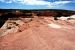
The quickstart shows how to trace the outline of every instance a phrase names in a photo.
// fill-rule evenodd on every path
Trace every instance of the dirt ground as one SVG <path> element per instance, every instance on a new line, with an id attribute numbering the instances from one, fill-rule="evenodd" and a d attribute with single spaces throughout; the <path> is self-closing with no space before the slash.
<path id="1" fill-rule="evenodd" d="M 62 20 L 56 20 L 58 21 L 53 20 L 53 18 L 48 17 L 44 17 L 44 19 L 38 19 L 37 17 L 36 21 L 34 18 L 33 21 L 26 23 L 24 24 L 26 25 L 22 25 L 19 29 L 23 31 L 19 31 L 15 33 L 10 33 L 2 37 L 0 37 L 0 50 L 75 50 L 75 21 L 71 20 L 67 20 L 69 21 L 65 20 L 64 21 Z"/>

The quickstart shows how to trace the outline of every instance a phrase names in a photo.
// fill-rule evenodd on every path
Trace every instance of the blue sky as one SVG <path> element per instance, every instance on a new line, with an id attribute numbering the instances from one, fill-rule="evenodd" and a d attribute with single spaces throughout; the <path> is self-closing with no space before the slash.
<path id="1" fill-rule="evenodd" d="M 75 0 L 0 0 L 0 8 L 5 9 L 60 9 L 71 10 L 75 10 Z"/>

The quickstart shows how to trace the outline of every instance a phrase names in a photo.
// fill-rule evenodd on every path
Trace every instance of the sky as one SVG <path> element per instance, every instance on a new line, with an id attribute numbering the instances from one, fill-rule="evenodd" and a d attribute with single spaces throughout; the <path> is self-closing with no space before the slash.
<path id="1" fill-rule="evenodd" d="M 75 10 L 75 0 L 0 0 L 0 8 L 3 9 L 58 9 L 71 10 Z"/>

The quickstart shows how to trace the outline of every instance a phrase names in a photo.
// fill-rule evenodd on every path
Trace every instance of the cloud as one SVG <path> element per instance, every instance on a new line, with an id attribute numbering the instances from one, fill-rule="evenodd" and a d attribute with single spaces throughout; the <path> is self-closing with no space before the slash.
<path id="1" fill-rule="evenodd" d="M 42 0 L 18 0 L 22 2 L 18 2 L 20 3 L 28 5 L 49 5 L 50 3 L 50 2 Z"/>
<path id="2" fill-rule="evenodd" d="M 28 5 L 37 5 L 35 6 L 40 5 L 44 5 L 50 8 L 51 7 L 53 7 L 58 5 L 62 5 L 73 2 L 71 1 L 60 1 L 50 2 L 43 0 L 0 0 L 1 2 L 10 3 L 14 3 L 12 2 L 21 4 L 25 5 L 23 4 Z"/>
<path id="3" fill-rule="evenodd" d="M 53 8 L 63 5 L 70 3 L 72 2 L 70 1 L 57 1 L 53 2 L 49 2 L 51 3 L 46 6 L 49 8 Z"/>
<path id="4" fill-rule="evenodd" d="M 53 3 L 57 4 L 66 4 L 71 2 L 73 1 L 57 1 Z"/>
<path id="5" fill-rule="evenodd" d="M 24 4 L 29 5 L 49 5 L 50 3 L 50 2 L 42 0 L 0 0 L 2 2 L 8 3 L 12 3 L 12 2 Z"/>

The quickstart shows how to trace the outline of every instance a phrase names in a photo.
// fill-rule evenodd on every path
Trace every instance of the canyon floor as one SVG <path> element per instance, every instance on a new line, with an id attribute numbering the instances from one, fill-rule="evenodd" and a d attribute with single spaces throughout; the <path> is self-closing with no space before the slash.
<path id="1" fill-rule="evenodd" d="M 25 21 L 23 18 L 21 23 L 20 21 L 19 24 L 23 24 L 17 27 L 16 25 L 15 29 L 8 29 L 8 31 L 7 31 L 2 35 L 4 36 L 0 36 L 0 50 L 75 50 L 75 20 L 54 20 L 52 16 L 51 18 L 49 17 L 46 17 L 42 18 L 34 18 L 30 21 L 26 22 Z M 0 28 L 0 33 L 4 33 L 1 31 L 5 31 L 1 29 Z"/>

